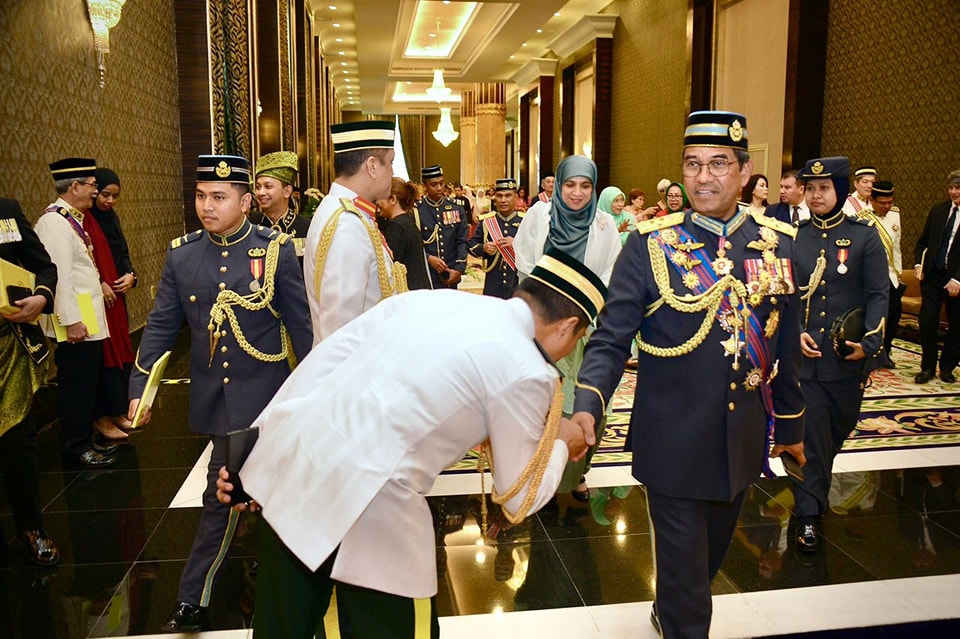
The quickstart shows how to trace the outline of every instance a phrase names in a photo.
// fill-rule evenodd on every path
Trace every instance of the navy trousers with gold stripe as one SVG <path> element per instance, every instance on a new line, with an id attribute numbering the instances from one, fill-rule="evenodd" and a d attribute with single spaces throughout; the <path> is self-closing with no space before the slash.
<path id="1" fill-rule="evenodd" d="M 336 551 L 314 572 L 310 571 L 283 543 L 265 520 L 260 520 L 259 562 L 253 625 L 255 637 L 283 637 L 287 639 L 311 639 L 315 636 L 326 639 L 341 639 L 338 616 L 348 617 L 351 628 L 350 636 L 359 639 L 439 639 L 439 627 L 434 601 L 430 599 L 413 599 L 333 581 L 330 576 L 335 558 Z"/>
<path id="2" fill-rule="evenodd" d="M 203 510 L 192 549 L 181 577 L 177 600 L 207 608 L 217 575 L 227 555 L 234 534 L 239 513 L 228 506 L 220 503 L 216 496 L 216 481 L 220 468 L 226 464 L 226 438 L 222 436 L 211 436 L 213 449 L 207 471 L 207 485 L 203 495 Z"/>

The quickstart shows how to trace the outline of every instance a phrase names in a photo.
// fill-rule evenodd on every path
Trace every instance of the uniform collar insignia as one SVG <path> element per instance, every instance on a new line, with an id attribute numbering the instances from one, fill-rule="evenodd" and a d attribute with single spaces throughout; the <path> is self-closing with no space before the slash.
<path id="1" fill-rule="evenodd" d="M 695 212 L 691 214 L 691 221 L 697 226 L 719 237 L 728 237 L 737 231 L 747 219 L 747 215 L 742 210 L 738 209 L 734 216 L 730 220 L 725 223 L 717 219 L 702 215 Z"/>
<path id="2" fill-rule="evenodd" d="M 816 215 L 811 215 L 811 221 L 816 228 L 826 230 L 837 226 L 843 222 L 846 216 L 842 209 L 827 219 Z"/>
<path id="3" fill-rule="evenodd" d="M 227 236 L 220 235 L 215 233 L 209 232 L 207 234 L 211 242 L 220 246 L 225 246 L 237 243 L 246 237 L 252 230 L 253 226 L 249 219 L 245 219 L 238 230 Z"/>

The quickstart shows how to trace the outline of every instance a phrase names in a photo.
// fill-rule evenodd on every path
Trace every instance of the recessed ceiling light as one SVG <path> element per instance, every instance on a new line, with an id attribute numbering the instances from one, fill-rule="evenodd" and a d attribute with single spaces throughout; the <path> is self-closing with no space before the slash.
<path id="1" fill-rule="evenodd" d="M 412 82 L 410 81 L 406 81 L 407 86 L 408 85 L 412 84 Z"/>
<path id="2" fill-rule="evenodd" d="M 558 17 L 560 16 L 560 12 L 555 12 L 554 15 L 554 17 Z"/>
<path id="3" fill-rule="evenodd" d="M 430 33 L 429 32 L 428 37 L 433 38 L 437 38 L 436 33 Z"/>
<path id="4" fill-rule="evenodd" d="M 332 23 L 332 26 L 335 28 L 340 28 L 341 26 L 341 24 L 339 23 Z"/>
<path id="5" fill-rule="evenodd" d="M 344 75 L 345 74 L 349 74 L 349 71 L 347 70 L 343 70 Z"/>
<path id="6" fill-rule="evenodd" d="M 345 55 L 345 52 L 343 51 L 338 51 L 338 55 L 343 56 Z"/>
<path id="7" fill-rule="evenodd" d="M 445 5 L 449 5 L 450 4 L 450 0 L 443 0 L 443 2 L 441 2 Z"/>
<path id="8" fill-rule="evenodd" d="M 543 30 L 539 28 L 537 29 L 536 30 L 536 31 L 538 34 L 543 32 Z"/>
<path id="9" fill-rule="evenodd" d="M 332 11 L 336 11 L 337 9 L 338 8 L 334 5 L 328 5 L 328 9 Z"/>
<path id="10" fill-rule="evenodd" d="M 343 42 L 343 38 L 336 38 L 335 41 L 339 43 L 339 42 Z"/>
<path id="11" fill-rule="evenodd" d="M 340 65 L 343 66 L 347 66 L 347 63 L 345 62 L 341 62 Z"/>
<path id="12" fill-rule="evenodd" d="M 515 57 L 515 55 L 510 55 L 510 57 L 509 55 L 510 59 L 514 59 Z"/>
<path id="13" fill-rule="evenodd" d="M 525 47 L 527 46 L 527 43 L 521 43 L 523 44 L 520 46 Z"/>
<path id="14" fill-rule="evenodd" d="M 345 82 L 349 83 L 350 81 L 351 83 L 351 79 L 349 78 L 345 78 Z"/>

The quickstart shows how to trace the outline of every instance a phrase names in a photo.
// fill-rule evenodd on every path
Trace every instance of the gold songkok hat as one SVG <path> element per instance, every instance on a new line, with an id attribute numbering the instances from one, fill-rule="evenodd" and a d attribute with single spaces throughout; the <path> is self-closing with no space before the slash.
<path id="1" fill-rule="evenodd" d="M 255 178 L 263 176 L 275 178 L 286 184 L 295 185 L 298 172 L 298 157 L 294 152 L 288 151 L 280 151 L 267 154 L 259 158 L 256 164 L 255 174 Z"/>

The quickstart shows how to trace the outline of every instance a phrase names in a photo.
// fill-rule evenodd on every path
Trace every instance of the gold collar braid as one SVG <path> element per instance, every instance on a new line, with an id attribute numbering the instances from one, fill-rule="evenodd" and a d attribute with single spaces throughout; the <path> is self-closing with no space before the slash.
<path id="1" fill-rule="evenodd" d="M 676 357 L 688 354 L 694 350 L 705 340 L 711 329 L 725 294 L 729 290 L 731 308 L 737 315 L 749 313 L 748 309 L 740 310 L 741 300 L 746 300 L 748 295 L 745 285 L 731 274 L 724 275 L 701 294 L 688 294 L 681 297 L 676 295 L 671 287 L 666 256 L 658 240 L 651 235 L 647 241 L 653 275 L 661 296 L 654 304 L 658 307 L 664 303 L 678 312 L 687 313 L 705 312 L 701 327 L 685 342 L 675 347 L 659 347 L 643 341 L 638 332 L 635 341 L 640 350 L 657 357 Z"/>
<path id="2" fill-rule="evenodd" d="M 321 233 L 315 255 L 316 259 L 313 287 L 317 301 L 321 299 L 321 286 L 325 262 L 341 215 L 345 212 L 349 212 L 357 216 L 367 232 L 373 246 L 376 257 L 379 283 L 381 294 L 380 301 L 389 296 L 407 291 L 406 272 L 405 266 L 399 262 L 393 261 L 393 282 L 386 267 L 386 263 L 383 253 L 382 240 L 378 230 L 372 225 L 364 221 L 360 213 L 341 207 L 331 217 L 326 223 Z"/>
<path id="3" fill-rule="evenodd" d="M 268 245 L 265 263 L 264 284 L 259 290 L 244 297 L 232 290 L 224 290 L 220 291 L 210 311 L 210 322 L 207 327 L 210 332 L 210 367 L 212 363 L 224 320 L 228 321 L 239 345 L 248 355 L 260 361 L 269 362 L 277 362 L 288 358 L 290 342 L 284 324 L 280 323 L 281 352 L 276 354 L 267 354 L 260 351 L 247 341 L 240 327 L 232 306 L 238 306 L 249 311 L 259 311 L 267 308 L 276 318 L 280 315 L 270 306 L 275 290 L 275 274 L 279 259 L 280 243 L 276 240 L 271 240 Z"/>
<path id="4" fill-rule="evenodd" d="M 563 397 L 561 381 L 557 380 L 554 393 L 546 419 L 545 427 L 535 452 L 513 485 L 503 493 L 498 492 L 495 486 L 491 486 L 491 500 L 500 506 L 504 517 L 512 524 L 519 524 L 526 518 L 537 496 L 546 470 L 552 455 L 553 445 L 556 440 L 563 411 Z M 494 471 L 494 461 L 491 441 L 487 439 L 481 444 L 477 467 L 481 475 L 481 533 L 485 538 L 487 529 L 487 514 L 484 470 L 488 466 L 492 475 Z M 504 505 L 522 490 L 528 483 L 529 487 L 518 510 L 512 514 Z"/>

